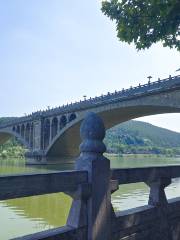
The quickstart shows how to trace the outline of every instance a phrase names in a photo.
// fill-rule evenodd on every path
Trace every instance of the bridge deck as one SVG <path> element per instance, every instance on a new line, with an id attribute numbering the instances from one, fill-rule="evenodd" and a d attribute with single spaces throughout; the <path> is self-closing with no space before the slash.
<path id="1" fill-rule="evenodd" d="M 15 118 L 11 119 L 5 123 L 0 123 L 0 128 L 3 128 L 14 125 L 14 124 L 18 124 L 26 122 L 31 121 L 38 118 L 55 116 L 61 114 L 65 114 L 73 112 L 82 110 L 83 109 L 91 109 L 91 108 L 100 106 L 119 101 L 124 101 L 130 98 L 134 97 L 136 98 L 142 96 L 142 95 L 153 94 L 164 91 L 172 90 L 176 88 L 180 88 L 180 75 L 177 76 L 171 77 L 165 79 L 147 83 L 148 84 L 139 85 L 135 87 L 131 87 L 128 89 L 123 89 L 120 91 L 115 91 L 114 93 L 110 93 L 96 97 L 83 100 L 83 101 L 72 103 L 55 108 L 42 111 L 38 111 L 24 117 Z"/>

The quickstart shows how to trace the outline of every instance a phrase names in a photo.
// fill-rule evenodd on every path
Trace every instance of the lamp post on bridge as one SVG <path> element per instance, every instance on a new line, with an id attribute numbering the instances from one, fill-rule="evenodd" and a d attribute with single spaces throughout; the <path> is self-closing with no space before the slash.
<path id="1" fill-rule="evenodd" d="M 149 76 L 146 78 L 150 79 L 148 80 L 148 84 L 150 84 L 152 77 L 153 76 Z"/>

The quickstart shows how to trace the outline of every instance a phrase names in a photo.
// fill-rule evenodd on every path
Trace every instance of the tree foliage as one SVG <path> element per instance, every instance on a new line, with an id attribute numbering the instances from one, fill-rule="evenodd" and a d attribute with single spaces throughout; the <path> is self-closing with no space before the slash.
<path id="1" fill-rule="evenodd" d="M 104 14 L 108 16 L 111 20 L 115 20 L 117 29 L 117 36 L 119 40 L 124 41 L 128 43 L 134 43 L 138 50 L 149 48 L 152 44 L 158 42 L 162 40 L 163 46 L 174 47 L 180 52 L 180 0 L 113 0 L 107 1 L 107 0 L 102 2 L 102 10 Z"/>

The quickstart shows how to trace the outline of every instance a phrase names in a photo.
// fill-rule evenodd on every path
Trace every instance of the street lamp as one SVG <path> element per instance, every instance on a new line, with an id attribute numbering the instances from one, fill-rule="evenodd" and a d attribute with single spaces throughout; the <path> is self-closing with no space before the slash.
<path id="1" fill-rule="evenodd" d="M 150 81 L 152 77 L 153 76 L 148 76 L 147 78 L 149 79 L 149 83 Z"/>

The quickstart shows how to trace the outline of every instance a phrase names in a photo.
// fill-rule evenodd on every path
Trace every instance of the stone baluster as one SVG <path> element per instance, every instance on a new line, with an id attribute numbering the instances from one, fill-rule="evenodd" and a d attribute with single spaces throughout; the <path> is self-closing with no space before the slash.
<path id="1" fill-rule="evenodd" d="M 103 142 L 103 139 L 105 135 L 105 130 L 104 125 L 100 117 L 99 117 L 94 113 L 88 113 L 86 117 L 81 126 L 80 132 L 82 143 L 80 146 L 80 156 L 76 162 L 76 170 L 83 170 L 87 171 L 88 175 L 88 181 L 90 192 L 91 192 L 87 201 L 87 221 L 88 225 L 87 230 L 87 240 L 110 240 L 112 207 L 111 204 L 110 177 L 110 161 L 102 155 L 107 150 Z M 79 214 L 84 222 L 83 211 L 80 211 L 84 208 L 83 204 L 77 201 L 73 203 L 68 221 L 68 225 L 72 225 L 71 221 L 76 214 L 73 212 L 78 211 Z M 78 222 L 81 222 L 80 219 Z"/>
<path id="2" fill-rule="evenodd" d="M 159 219 L 159 227 L 157 232 L 155 233 L 154 234 L 154 239 L 157 240 L 162 240 L 160 239 L 167 240 L 172 240 L 172 234 L 170 229 L 170 225 L 168 222 L 168 203 L 164 189 L 169 185 L 171 184 L 171 179 L 167 178 L 159 178 L 154 180 L 146 182 L 146 184 L 150 187 L 150 191 L 149 200 L 148 204 L 155 207 L 157 212 L 157 215 Z"/>

